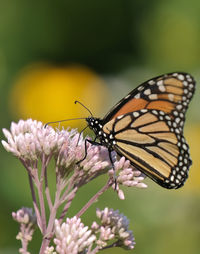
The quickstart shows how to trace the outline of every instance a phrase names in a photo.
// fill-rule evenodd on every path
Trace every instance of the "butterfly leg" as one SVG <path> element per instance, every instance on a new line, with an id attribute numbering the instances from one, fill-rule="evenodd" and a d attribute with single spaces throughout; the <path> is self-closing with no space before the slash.
<path id="1" fill-rule="evenodd" d="M 95 140 L 94 140 L 85 139 L 85 154 L 83 158 L 75 164 L 79 164 L 86 159 L 87 155 L 87 142 L 92 144 L 93 145 L 99 145 L 97 146 L 101 145 L 101 144 L 95 141 L 96 139 L 95 137 Z"/>
<path id="2" fill-rule="evenodd" d="M 102 146 L 102 144 L 95 141 L 96 139 L 96 138 L 93 140 L 85 139 L 85 154 L 83 158 L 75 164 L 79 165 L 77 164 L 79 164 L 86 159 L 87 155 L 87 142 L 93 145 Z M 114 177 L 115 189 L 116 191 L 117 185 L 117 178 L 115 170 L 114 164 L 111 153 L 112 153 L 112 150 L 108 149 L 109 158 L 114 172 Z"/>
<path id="3" fill-rule="evenodd" d="M 113 179 L 114 177 L 115 191 L 117 187 L 117 178 L 114 164 L 111 153 L 112 153 L 112 150 L 108 149 L 109 157 L 111 164 L 114 172 Z"/>

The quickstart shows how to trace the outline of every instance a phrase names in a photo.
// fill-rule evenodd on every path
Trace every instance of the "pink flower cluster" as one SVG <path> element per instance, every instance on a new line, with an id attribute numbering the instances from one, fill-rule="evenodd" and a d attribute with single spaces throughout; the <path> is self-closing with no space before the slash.
<path id="1" fill-rule="evenodd" d="M 80 218 L 75 217 L 71 218 L 71 219 L 67 218 L 65 223 L 60 224 L 58 220 L 55 220 L 55 235 L 54 242 L 56 245 L 56 251 L 60 254 L 75 254 L 80 253 L 83 251 L 87 248 L 91 248 L 97 237 L 93 234 L 91 229 L 90 231 L 86 225 L 85 227 Z"/>
<path id="2" fill-rule="evenodd" d="M 99 233 L 99 237 L 97 241 L 96 240 L 97 245 L 101 246 L 101 248 L 106 247 L 108 243 L 108 241 L 113 240 L 115 240 L 111 246 L 116 247 L 121 247 L 125 249 L 133 249 L 135 244 L 134 238 L 132 233 L 133 232 L 128 229 L 129 225 L 129 221 L 126 216 L 125 217 L 122 213 L 121 215 L 118 210 L 116 210 L 110 209 L 106 207 L 104 210 L 97 209 L 96 214 L 99 219 L 100 219 L 101 223 L 99 224 L 96 222 L 93 223 L 91 228 L 92 228 L 95 233 L 95 234 Z"/>
<path id="3" fill-rule="evenodd" d="M 20 230 L 17 235 L 16 238 L 16 239 L 21 241 L 22 243 L 23 248 L 21 248 L 20 247 L 19 252 L 25 254 L 30 254 L 27 250 L 28 243 L 32 240 L 32 237 L 35 230 L 36 220 L 36 216 L 32 209 L 32 208 L 23 207 L 16 212 L 13 212 L 12 215 L 13 219 L 17 221 L 20 225 Z"/>
<path id="4" fill-rule="evenodd" d="M 22 207 L 21 209 L 16 212 L 12 212 L 12 215 L 13 219 L 17 221 L 18 223 L 23 224 L 29 224 L 29 223 L 33 225 L 34 224 L 36 224 L 36 217 L 35 213 L 34 213 L 32 208 Z"/>
<path id="5" fill-rule="evenodd" d="M 35 120 L 29 119 L 25 121 L 21 119 L 17 124 L 12 121 L 10 131 L 4 128 L 3 131 L 4 134 L 7 139 L 7 142 L 3 140 L 2 143 L 4 147 L 7 151 L 12 153 L 16 156 L 25 160 L 32 160 L 34 161 L 39 159 L 42 154 L 48 155 L 52 153 L 56 153 L 61 147 L 66 137 L 72 133 L 62 132 L 56 132 L 52 127 L 48 126 L 45 128 L 41 122 Z"/>
<path id="6" fill-rule="evenodd" d="M 7 141 L 2 140 L 2 144 L 7 151 L 12 153 L 24 161 L 37 161 L 42 158 L 43 155 L 51 157 L 54 156 L 59 170 L 62 170 L 62 175 L 68 174 L 70 170 L 79 169 L 79 170 L 74 179 L 79 187 L 80 186 L 88 182 L 96 177 L 109 171 L 109 176 L 115 178 L 114 173 L 108 154 L 107 148 L 101 146 L 97 146 L 87 143 L 87 157 L 83 160 L 85 153 L 85 139 L 74 129 L 70 131 L 64 130 L 55 130 L 49 126 L 45 126 L 39 121 L 29 119 L 25 121 L 21 120 L 17 123 L 12 122 L 10 130 L 2 129 Z M 143 182 L 144 178 L 141 172 L 131 167 L 129 161 L 123 157 L 118 161 L 117 159 L 114 164 L 115 171 L 118 175 L 117 180 L 117 190 L 119 198 L 124 199 L 123 191 L 119 189 L 119 185 L 132 186 L 143 188 L 148 187 Z M 116 157 L 115 152 L 113 152 L 113 157 Z"/>

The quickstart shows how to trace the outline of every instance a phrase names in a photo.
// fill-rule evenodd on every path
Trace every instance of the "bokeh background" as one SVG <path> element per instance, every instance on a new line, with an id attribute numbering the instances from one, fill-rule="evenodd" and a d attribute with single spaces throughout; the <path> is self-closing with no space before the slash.
<path id="1" fill-rule="evenodd" d="M 199 96 L 200 62 L 200 0 L 194 0 L 100 0 L 56 0 L 31 1 L 21 0 L 0 0 L 0 111 L 1 127 L 9 128 L 11 121 L 17 121 L 21 119 L 33 118 L 45 122 L 74 117 L 88 117 L 88 112 L 79 105 L 74 105 L 74 100 L 79 100 L 83 103 L 97 116 L 103 116 L 113 104 L 142 82 L 162 73 L 177 71 L 185 71 L 191 73 L 197 81 L 197 89 L 187 114 L 187 120 L 185 128 L 185 135 L 190 147 L 193 164 L 190 171 L 190 176 L 184 187 L 178 190 L 165 190 L 149 180 L 145 180 L 149 187 L 145 190 L 139 189 L 125 189 L 126 200 L 121 202 L 113 191 L 106 192 L 89 210 L 83 217 L 83 221 L 89 225 L 95 218 L 95 207 L 103 208 L 106 206 L 118 209 L 130 218 L 130 226 L 134 233 L 137 243 L 135 249 L 129 252 L 139 254 L 149 254 L 172 253 L 193 254 L 200 253 L 200 171 L 199 156 L 200 132 Z M 16 210 L 23 206 L 31 206 L 31 202 L 27 176 L 25 170 L 16 158 L 6 152 L 1 145 L 0 152 L 1 171 L 0 184 L 0 253 L 7 254 L 17 253 L 20 244 L 15 238 L 19 226 L 11 219 L 11 212 Z M 102 177 L 82 189 L 75 200 L 68 216 L 73 216 L 81 207 L 104 183 L 106 177 Z M 31 253 L 38 253 L 40 235 L 38 231 L 30 247 Z M 76 121 L 68 123 L 72 128 L 77 127 L 80 131 L 85 125 L 85 121 Z M 101 253 L 126 253 L 120 249 L 106 250 Z"/>

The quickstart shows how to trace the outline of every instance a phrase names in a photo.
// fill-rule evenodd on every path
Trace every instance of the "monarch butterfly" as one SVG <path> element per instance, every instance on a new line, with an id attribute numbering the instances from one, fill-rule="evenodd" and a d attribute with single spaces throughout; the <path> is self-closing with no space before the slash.
<path id="1" fill-rule="evenodd" d="M 122 99 L 107 113 L 103 119 L 93 117 L 93 116 L 86 118 L 88 125 L 93 131 L 96 137 L 93 141 L 87 140 L 90 143 L 107 147 L 111 161 L 112 163 L 111 153 L 113 150 L 120 156 L 125 156 L 131 163 L 134 167 L 138 169 L 149 177 L 154 181 L 163 187 L 170 189 L 176 189 L 182 186 L 187 178 L 189 169 L 192 163 L 189 153 L 189 148 L 183 135 L 183 130 L 185 119 L 185 113 L 187 109 L 195 90 L 195 82 L 192 76 L 186 73 L 179 72 L 177 73 L 171 73 L 159 76 L 149 80 L 141 84 Z M 99 142 L 95 142 L 98 138 Z M 87 156 L 87 149 L 85 156 Z"/>

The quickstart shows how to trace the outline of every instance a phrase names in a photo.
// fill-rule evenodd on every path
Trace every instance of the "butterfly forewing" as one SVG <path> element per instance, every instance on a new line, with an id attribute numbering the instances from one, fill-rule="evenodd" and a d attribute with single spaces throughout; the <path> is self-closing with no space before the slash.
<path id="1" fill-rule="evenodd" d="M 163 111 L 171 116 L 172 111 L 176 110 L 178 112 L 185 112 L 192 97 L 194 92 L 195 87 L 195 83 L 193 77 L 186 73 L 171 73 L 160 76 L 154 78 L 143 83 L 131 92 L 112 108 L 104 118 L 104 121 L 107 122 L 113 118 L 115 118 L 120 115 L 124 115 L 124 114 L 142 109 L 154 109 Z"/>

